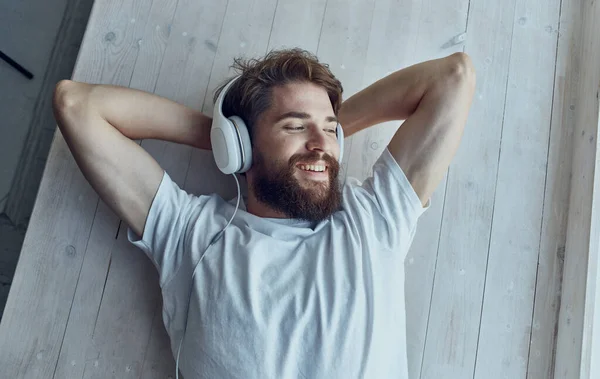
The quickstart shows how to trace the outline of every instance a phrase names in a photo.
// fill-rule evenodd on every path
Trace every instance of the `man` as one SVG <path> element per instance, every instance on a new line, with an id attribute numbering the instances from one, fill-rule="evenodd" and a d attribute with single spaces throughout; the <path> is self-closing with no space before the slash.
<path id="1" fill-rule="evenodd" d="M 234 214 L 235 206 L 214 194 L 193 196 L 180 189 L 149 154 L 131 139 L 157 138 L 210 150 L 210 117 L 158 96 L 126 88 L 61 81 L 55 89 L 54 108 L 60 129 L 84 175 L 102 198 L 131 227 L 127 237 L 150 257 L 159 271 L 164 304 L 163 317 L 175 356 L 181 342 L 181 371 L 186 378 L 407 378 L 403 263 L 420 216 L 428 207 L 428 200 L 443 177 L 460 142 L 475 88 L 475 72 L 468 56 L 461 53 L 411 66 L 388 75 L 342 103 L 342 85 L 313 54 L 297 49 L 270 52 L 263 60 L 235 61 L 242 75 L 228 91 L 223 104 L 224 115 L 239 115 L 250 128 L 254 165 L 247 171 L 248 197 L 223 235 L 212 247 L 210 242 Z M 339 147 L 335 131 L 338 120 L 347 137 L 368 127 L 390 120 L 405 120 L 375 164 L 372 176 L 359 185 L 350 181 L 342 186 L 337 183 Z"/>

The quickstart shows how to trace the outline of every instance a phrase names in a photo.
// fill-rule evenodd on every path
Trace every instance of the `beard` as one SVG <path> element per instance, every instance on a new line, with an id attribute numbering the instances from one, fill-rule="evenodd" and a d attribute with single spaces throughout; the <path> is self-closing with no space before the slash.
<path id="1" fill-rule="evenodd" d="M 303 155 L 296 154 L 290 158 L 288 163 L 276 161 L 269 165 L 261 152 L 256 151 L 252 165 L 255 170 L 255 175 L 251 187 L 257 200 L 273 209 L 282 213 L 289 217 L 314 222 L 320 222 L 339 210 L 341 206 L 341 189 L 338 181 L 339 163 L 332 157 L 326 154 L 321 157 L 316 151 Z M 302 180 L 303 184 L 293 175 L 300 169 L 295 166 L 300 162 L 314 162 L 318 160 L 326 161 L 328 175 L 328 179 L 323 181 L 309 180 Z"/>

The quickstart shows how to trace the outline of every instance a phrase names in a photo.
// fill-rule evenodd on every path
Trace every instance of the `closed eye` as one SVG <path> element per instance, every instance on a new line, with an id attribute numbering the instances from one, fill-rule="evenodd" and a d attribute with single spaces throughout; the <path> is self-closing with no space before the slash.
<path id="1" fill-rule="evenodd" d="M 298 126 L 300 127 L 286 127 L 286 129 L 291 130 L 300 130 L 305 128 L 302 126 Z M 326 129 L 326 132 L 336 134 L 337 132 L 337 130 L 335 129 Z"/>

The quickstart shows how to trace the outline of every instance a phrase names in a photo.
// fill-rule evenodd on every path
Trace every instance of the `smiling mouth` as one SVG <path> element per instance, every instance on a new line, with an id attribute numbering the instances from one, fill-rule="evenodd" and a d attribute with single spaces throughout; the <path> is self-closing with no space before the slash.
<path id="1" fill-rule="evenodd" d="M 319 173 L 323 173 L 328 171 L 328 166 L 324 164 L 304 164 L 300 163 L 302 164 L 297 164 L 296 167 L 303 171 L 310 172 Z"/>
<path id="2" fill-rule="evenodd" d="M 308 167 L 304 165 L 297 165 L 296 168 L 300 171 L 302 176 L 306 178 L 315 180 L 320 181 L 327 181 L 329 178 L 329 171 L 327 166 L 318 167 L 314 168 Z M 315 172 L 311 169 L 316 169 Z M 321 171 L 316 171 L 320 169 Z M 323 168 L 324 167 L 324 171 Z"/>

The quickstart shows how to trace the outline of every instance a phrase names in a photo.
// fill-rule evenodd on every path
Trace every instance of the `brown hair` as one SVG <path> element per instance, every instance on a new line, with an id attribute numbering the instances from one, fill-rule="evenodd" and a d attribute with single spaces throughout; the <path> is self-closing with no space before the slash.
<path id="1" fill-rule="evenodd" d="M 254 128 L 258 119 L 262 113 L 268 110 L 271 105 L 272 87 L 287 84 L 291 82 L 311 82 L 323 87 L 327 91 L 335 115 L 337 116 L 341 106 L 343 88 L 340 81 L 331 73 L 328 64 L 320 63 L 315 55 L 305 50 L 298 48 L 271 51 L 262 59 L 252 59 L 234 58 L 234 63 L 231 67 L 242 76 L 232 84 L 223 100 L 222 110 L 225 117 L 236 115 L 242 118 L 249 130 L 251 141 L 254 134 Z M 233 78 L 230 78 L 216 90 L 213 100 L 214 104 L 225 85 Z"/>

